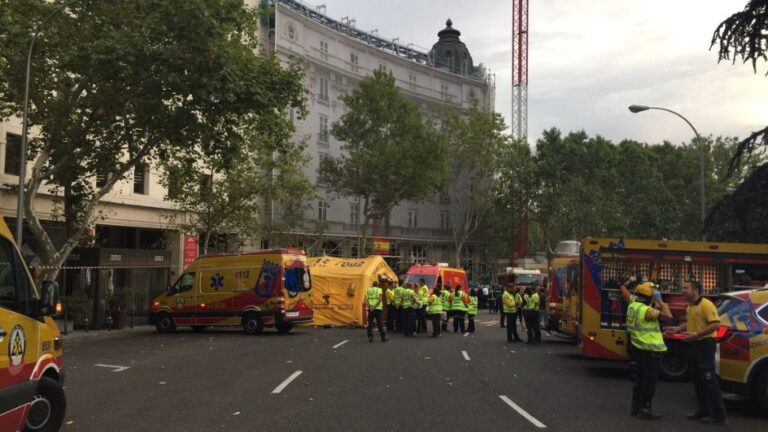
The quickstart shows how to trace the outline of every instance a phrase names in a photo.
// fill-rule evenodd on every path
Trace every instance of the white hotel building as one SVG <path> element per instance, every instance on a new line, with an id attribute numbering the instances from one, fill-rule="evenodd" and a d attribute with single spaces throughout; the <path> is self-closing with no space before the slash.
<path id="1" fill-rule="evenodd" d="M 459 110 L 468 108 L 471 98 L 477 98 L 483 106 L 491 111 L 494 107 L 495 87 L 493 76 L 481 65 L 475 66 L 467 47 L 459 39 L 460 34 L 448 20 L 446 28 L 438 33 L 438 40 L 429 52 L 424 52 L 355 28 L 354 20 L 339 21 L 320 13 L 316 7 L 295 0 L 274 0 L 269 2 L 274 8 L 273 14 L 266 21 L 261 35 L 264 45 L 286 63 L 298 58 L 306 62 L 306 84 L 309 94 L 307 118 L 293 120 L 297 128 L 296 139 L 309 137 L 307 151 L 312 163 L 306 168 L 306 175 L 316 184 L 320 158 L 327 156 L 339 157 L 341 144 L 329 134 L 330 127 L 347 111 L 339 97 L 354 90 L 362 78 L 377 68 L 391 72 L 403 94 L 428 114 L 448 101 Z M 405 202 L 396 207 L 388 218 L 374 222 L 374 236 L 390 239 L 390 262 L 400 270 L 412 262 L 450 262 L 453 256 L 450 203 L 436 196 L 433 202 Z M 307 233 L 298 243 L 311 254 L 356 255 L 358 226 L 361 221 L 360 202 L 353 198 L 340 198 L 325 193 L 319 184 L 317 189 L 322 198 L 313 203 L 308 217 L 326 222 L 326 230 L 320 235 Z M 471 243 L 467 248 L 467 257 L 462 264 L 471 266 L 473 247 Z M 261 244 L 282 243 L 286 240 L 268 239 Z M 291 233 L 294 240 L 301 233 Z"/>

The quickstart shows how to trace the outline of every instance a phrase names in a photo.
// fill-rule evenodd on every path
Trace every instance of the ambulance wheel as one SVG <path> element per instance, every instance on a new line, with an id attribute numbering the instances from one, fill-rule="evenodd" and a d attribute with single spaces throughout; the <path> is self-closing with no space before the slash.
<path id="1" fill-rule="evenodd" d="M 672 381 L 683 381 L 689 379 L 689 357 L 687 348 L 678 343 L 670 343 L 661 360 L 661 375 L 665 380 Z"/>
<path id="2" fill-rule="evenodd" d="M 275 328 L 276 326 L 277 331 L 281 333 L 289 333 L 292 329 L 294 324 L 290 323 L 276 323 Z"/>
<path id="3" fill-rule="evenodd" d="M 39 381 L 29 409 L 29 413 L 26 422 L 24 432 L 53 432 L 58 431 L 63 421 L 66 409 L 66 400 L 63 388 L 59 382 L 49 377 L 44 376 Z"/>
<path id="4" fill-rule="evenodd" d="M 248 313 L 243 319 L 242 325 L 245 333 L 250 335 L 254 335 L 261 334 L 263 330 L 264 325 L 261 319 L 258 315 L 253 313 Z"/>
<path id="5" fill-rule="evenodd" d="M 207 327 L 203 325 L 193 325 L 195 326 L 191 326 L 195 333 L 196 332 L 201 332 Z"/>
<path id="6" fill-rule="evenodd" d="M 758 413 L 762 413 L 764 416 L 768 416 L 768 368 L 765 368 L 757 377 L 753 385 L 752 392 L 753 390 L 753 399 Z"/>
<path id="7" fill-rule="evenodd" d="M 158 333 L 170 333 L 174 331 L 176 327 L 171 316 L 167 313 L 162 313 L 157 316 L 155 326 Z"/>

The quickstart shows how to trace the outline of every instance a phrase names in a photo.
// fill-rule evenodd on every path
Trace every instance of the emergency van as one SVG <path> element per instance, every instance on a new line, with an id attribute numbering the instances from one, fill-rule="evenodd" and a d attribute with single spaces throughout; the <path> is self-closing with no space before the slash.
<path id="1" fill-rule="evenodd" d="M 66 400 L 63 388 L 64 373 L 62 369 L 63 342 L 59 331 L 51 316 L 56 313 L 57 305 L 55 283 L 47 282 L 42 284 L 41 295 L 37 290 L 4 220 L 0 217 L 0 431 L 57 431 L 65 416 Z"/>
<path id="2" fill-rule="evenodd" d="M 281 333 L 289 332 L 296 323 L 312 322 L 313 316 L 310 276 L 304 251 L 292 248 L 260 251 L 246 254 L 223 254 L 203 256 L 194 261 L 168 289 L 166 293 L 155 298 L 150 308 L 150 321 L 160 333 L 173 332 L 177 326 L 190 326 L 199 332 L 208 326 L 241 326 L 246 334 L 260 334 L 265 327 L 274 327 Z"/>
<path id="3" fill-rule="evenodd" d="M 461 285 L 463 291 L 468 292 L 468 279 L 465 270 L 461 268 L 455 268 L 449 267 L 447 263 L 439 263 L 437 264 L 416 264 L 410 267 L 403 276 L 403 284 L 411 282 L 418 285 L 420 279 L 424 279 L 427 287 L 432 291 L 437 286 L 443 287 L 445 284 L 449 284 L 453 290 L 457 285 Z"/>

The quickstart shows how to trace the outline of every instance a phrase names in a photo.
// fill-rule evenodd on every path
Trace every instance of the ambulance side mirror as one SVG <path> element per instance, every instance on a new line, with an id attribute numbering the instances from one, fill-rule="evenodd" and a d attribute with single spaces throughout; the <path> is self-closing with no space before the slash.
<path id="1" fill-rule="evenodd" d="M 40 313 L 44 316 L 54 316 L 61 312 L 61 304 L 58 298 L 58 284 L 54 281 L 43 281 L 41 287 Z"/>

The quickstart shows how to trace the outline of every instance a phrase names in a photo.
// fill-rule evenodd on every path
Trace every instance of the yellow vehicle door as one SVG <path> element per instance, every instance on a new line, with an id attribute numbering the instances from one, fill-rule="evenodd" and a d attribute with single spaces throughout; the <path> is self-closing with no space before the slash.
<path id="1" fill-rule="evenodd" d="M 196 319 L 196 324 L 199 325 L 233 324 L 225 321 L 233 317 L 232 306 L 232 300 L 233 292 L 236 287 L 236 280 L 235 276 L 236 270 L 230 267 L 216 267 L 203 270 L 200 273 L 200 291 L 201 295 L 197 302 Z"/>
<path id="2" fill-rule="evenodd" d="M 196 273 L 193 271 L 188 271 L 181 275 L 170 289 L 168 296 L 169 300 L 167 304 L 173 310 L 172 314 L 177 325 L 195 325 L 195 309 L 197 293 L 199 290 L 196 280 Z"/>
<path id="3" fill-rule="evenodd" d="M 29 381 L 40 356 L 40 327 L 43 323 L 37 319 L 37 302 L 32 283 L 19 256 L 10 241 L 0 237 L 0 414 L 15 415 L 7 412 L 31 401 L 37 381 Z M 12 424 L 14 419 L 2 418 L 2 424 Z"/>

